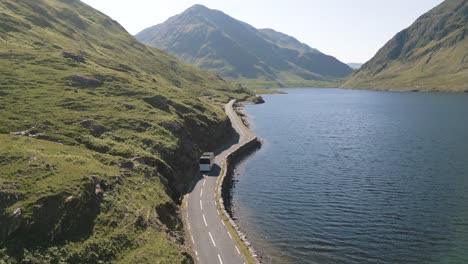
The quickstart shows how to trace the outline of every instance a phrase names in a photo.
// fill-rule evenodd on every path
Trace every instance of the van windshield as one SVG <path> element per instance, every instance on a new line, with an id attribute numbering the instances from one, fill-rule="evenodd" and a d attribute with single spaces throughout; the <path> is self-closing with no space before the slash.
<path id="1" fill-rule="evenodd" d="M 206 159 L 202 158 L 204 159 L 200 159 L 200 164 L 211 164 L 211 160 L 210 159 Z"/>

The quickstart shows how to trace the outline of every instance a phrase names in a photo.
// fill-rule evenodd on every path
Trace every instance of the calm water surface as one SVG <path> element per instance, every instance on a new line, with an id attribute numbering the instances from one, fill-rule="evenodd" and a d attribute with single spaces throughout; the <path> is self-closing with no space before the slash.
<path id="1" fill-rule="evenodd" d="M 233 195 L 234 210 L 240 225 L 256 248 L 270 259 L 272 263 L 468 263 L 468 94 L 378 92 L 329 89 L 292 89 L 285 95 L 265 95 L 266 104 L 246 107 L 256 133 L 265 141 L 263 148 L 240 164 Z"/>

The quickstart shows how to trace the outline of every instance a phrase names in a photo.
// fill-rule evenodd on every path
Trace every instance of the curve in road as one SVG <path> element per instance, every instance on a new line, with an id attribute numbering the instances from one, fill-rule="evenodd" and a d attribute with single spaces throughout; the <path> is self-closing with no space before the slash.
<path id="1" fill-rule="evenodd" d="M 186 221 L 193 249 L 198 263 L 207 264 L 242 264 L 246 262 L 244 257 L 239 250 L 238 246 L 226 227 L 217 208 L 216 193 L 216 189 L 222 165 L 227 156 L 241 146 L 256 137 L 243 123 L 233 108 L 235 100 L 231 100 L 225 107 L 226 113 L 230 119 L 233 127 L 239 135 L 238 142 L 216 156 L 214 169 L 209 174 L 198 174 L 191 192 L 185 196 L 186 205 L 185 214 Z"/>

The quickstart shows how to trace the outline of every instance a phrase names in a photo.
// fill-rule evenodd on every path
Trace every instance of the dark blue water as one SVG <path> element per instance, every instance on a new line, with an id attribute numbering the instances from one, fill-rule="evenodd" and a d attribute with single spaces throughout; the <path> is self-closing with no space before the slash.
<path id="1" fill-rule="evenodd" d="M 468 263 L 468 94 L 379 92 L 330 89 L 287 89 L 288 95 L 265 95 L 266 104 L 246 107 L 255 131 L 264 141 L 264 147 L 240 164 L 234 192 L 234 208 L 241 227 L 248 235 L 254 246 L 274 263 Z"/>

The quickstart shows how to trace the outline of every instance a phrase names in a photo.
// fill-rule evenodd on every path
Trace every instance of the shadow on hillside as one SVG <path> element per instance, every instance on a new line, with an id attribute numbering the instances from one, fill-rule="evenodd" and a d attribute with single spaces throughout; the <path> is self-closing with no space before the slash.
<path id="1" fill-rule="evenodd" d="M 214 152 L 216 156 L 220 154 L 224 151 L 228 149 L 232 146 L 238 143 L 239 143 L 240 137 L 238 133 L 234 132 L 233 135 L 230 140 L 229 140 L 223 145 L 214 151 Z"/>
<path id="2" fill-rule="evenodd" d="M 218 164 L 214 164 L 212 170 L 207 174 L 208 173 L 197 172 L 197 174 L 192 184 L 189 188 L 184 194 L 191 193 L 200 180 L 203 180 L 203 175 L 207 175 L 209 177 L 218 177 L 221 172 L 221 168 Z M 214 151 L 214 152 L 216 156 L 220 154 L 224 151 L 229 149 L 232 145 L 234 145 L 238 143 L 240 138 L 239 134 L 235 132 L 229 141 Z"/>

